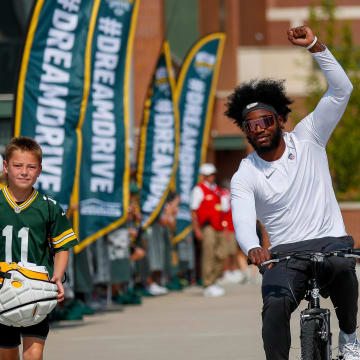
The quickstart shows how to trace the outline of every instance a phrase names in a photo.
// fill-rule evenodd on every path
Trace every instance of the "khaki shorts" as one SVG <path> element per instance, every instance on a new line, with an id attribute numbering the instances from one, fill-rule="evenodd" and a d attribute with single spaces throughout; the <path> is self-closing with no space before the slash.
<path id="1" fill-rule="evenodd" d="M 237 251 L 238 253 L 239 247 L 234 232 L 226 231 L 224 231 L 224 235 L 227 252 L 228 255 L 236 255 Z"/>

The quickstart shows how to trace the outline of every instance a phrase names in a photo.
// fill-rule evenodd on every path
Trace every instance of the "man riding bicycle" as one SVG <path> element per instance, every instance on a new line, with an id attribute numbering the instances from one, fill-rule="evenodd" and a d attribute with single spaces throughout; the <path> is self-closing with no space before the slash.
<path id="1" fill-rule="evenodd" d="M 256 219 L 260 219 L 268 232 L 272 250 L 280 252 L 310 250 L 321 251 L 338 247 L 354 247 L 353 237 L 347 235 L 341 214 L 332 185 L 326 152 L 327 141 L 344 112 L 353 88 L 346 74 L 327 48 L 319 42 L 309 27 L 302 26 L 288 30 L 288 39 L 292 44 L 306 48 L 316 60 L 328 83 L 328 89 L 313 112 L 308 115 L 289 133 L 282 131 L 290 110 L 288 106 L 293 102 L 285 95 L 283 82 L 271 80 L 252 81 L 240 85 L 229 98 L 226 114 L 243 130 L 255 151 L 242 161 L 231 182 L 231 197 L 233 220 L 238 242 L 253 264 L 258 265 L 271 258 L 270 251 L 261 245 L 256 234 Z M 270 360 L 288 360 L 291 342 L 290 331 L 290 316 L 304 296 L 310 274 L 308 264 L 293 259 L 289 263 L 281 263 L 264 271 L 262 287 L 263 307 L 262 315 L 263 325 L 262 333 L 266 358 Z M 355 272 L 355 261 L 351 259 L 336 259 L 332 264 L 332 278 L 326 289 L 334 305 L 339 323 L 339 351 L 344 359 L 360 359 L 360 349 L 356 335 L 356 324 L 358 292 L 358 284 Z"/>

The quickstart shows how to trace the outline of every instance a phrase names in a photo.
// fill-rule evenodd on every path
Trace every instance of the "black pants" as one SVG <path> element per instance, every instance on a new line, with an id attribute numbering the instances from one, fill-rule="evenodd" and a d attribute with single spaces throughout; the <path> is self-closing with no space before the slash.
<path id="1" fill-rule="evenodd" d="M 267 360 L 288 360 L 291 342 L 290 327 L 290 316 L 304 297 L 308 281 L 311 275 L 310 263 L 292 259 L 287 262 L 280 263 L 264 273 L 262 285 L 263 309 L 262 313 L 263 325 L 262 333 L 265 351 Z M 358 308 L 357 304 L 358 298 L 358 283 L 355 271 L 355 260 L 351 259 L 332 257 L 323 263 L 320 275 L 320 287 L 324 286 L 324 290 L 329 294 L 334 306 L 341 330 L 348 334 L 353 333 L 356 329 L 356 320 Z M 351 236 L 337 238 L 326 238 L 304 241 L 296 243 L 276 246 L 271 250 L 280 252 L 304 250 L 324 251 L 337 248 L 352 247 L 354 243 Z"/>

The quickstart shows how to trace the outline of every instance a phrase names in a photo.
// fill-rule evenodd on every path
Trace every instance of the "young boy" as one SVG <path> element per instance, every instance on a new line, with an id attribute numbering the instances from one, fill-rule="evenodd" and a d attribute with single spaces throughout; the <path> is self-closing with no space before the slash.
<path id="1" fill-rule="evenodd" d="M 7 146 L 3 163 L 4 172 L 7 177 L 8 186 L 0 190 L 0 262 L 27 262 L 46 267 L 52 282 L 58 286 L 58 302 L 62 302 L 64 298 L 64 289 L 61 281 L 68 261 L 68 249 L 77 244 L 77 239 L 63 211 L 57 202 L 36 190 L 33 187 L 42 170 L 42 150 L 36 141 L 27 137 L 14 137 Z M 48 318 L 38 324 L 28 327 L 13 327 L 0 324 L 0 359 L 19 360 L 19 346 L 23 337 L 23 360 L 42 360 L 44 345 L 49 329 Z M 51 240 L 51 246 L 55 253 L 54 261 L 51 252 L 48 236 Z"/>

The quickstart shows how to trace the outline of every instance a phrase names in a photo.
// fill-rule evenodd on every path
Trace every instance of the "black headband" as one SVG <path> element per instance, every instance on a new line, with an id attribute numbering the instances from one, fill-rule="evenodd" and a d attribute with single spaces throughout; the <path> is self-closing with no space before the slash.
<path id="1" fill-rule="evenodd" d="M 277 116 L 278 114 L 274 107 L 270 105 L 264 103 L 258 102 L 253 102 L 255 103 L 251 103 L 244 107 L 243 111 L 242 112 L 242 117 L 244 120 L 246 116 L 252 111 L 262 109 L 271 112 Z"/>

